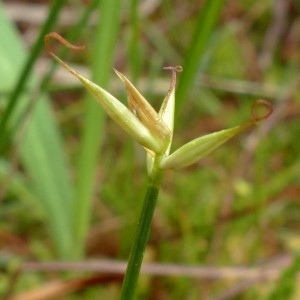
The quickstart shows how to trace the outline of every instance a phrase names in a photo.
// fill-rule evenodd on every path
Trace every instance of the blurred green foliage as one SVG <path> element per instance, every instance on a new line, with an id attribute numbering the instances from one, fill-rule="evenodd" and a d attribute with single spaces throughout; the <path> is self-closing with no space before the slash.
<path id="1" fill-rule="evenodd" d="M 262 124 L 232 141 L 193 166 L 178 172 L 168 172 L 165 177 L 156 210 L 151 239 L 146 256 L 149 261 L 196 265 L 229 266 L 269 266 L 276 263 L 277 255 L 295 255 L 295 263 L 284 273 L 280 281 L 256 282 L 239 291 L 230 299 L 263 299 L 277 295 L 277 299 L 296 299 L 300 289 L 294 284 L 298 266 L 300 209 L 299 204 L 299 113 L 299 39 L 297 32 L 299 17 L 294 11 L 297 2 L 284 0 L 272 1 L 216 1 L 217 7 L 209 7 L 209 1 L 115 1 L 120 13 L 112 20 L 109 15 L 102 16 L 106 1 L 95 1 L 89 5 L 70 0 L 67 7 L 72 14 L 72 26 L 53 21 L 54 30 L 67 37 L 76 28 L 75 42 L 87 45 L 86 52 L 65 54 L 64 60 L 80 64 L 91 71 L 95 80 L 104 83 L 111 93 L 125 100 L 125 94 L 111 69 L 115 67 L 131 78 L 157 108 L 168 90 L 169 74 L 161 70 L 164 65 L 189 65 L 179 77 L 180 96 L 174 138 L 174 148 L 199 135 L 236 125 L 250 118 L 252 102 L 259 98 L 269 99 L 274 107 L 274 114 Z M 147 182 L 143 149 L 138 148 L 111 120 L 99 120 L 97 113 L 92 117 L 81 88 L 69 80 L 68 73 L 63 81 L 52 79 L 50 84 L 41 86 L 40 81 L 47 75 L 28 74 L 28 83 L 20 95 L 5 132 L 0 132 L 0 138 L 10 135 L 10 142 L 3 151 L 0 162 L 0 255 L 18 256 L 25 260 L 40 260 L 79 258 L 85 248 L 85 258 L 102 258 L 127 259 Z M 18 24 L 21 32 L 8 17 L 1 2 L 0 11 L 0 68 L 1 72 L 0 112 L 3 116 L 7 102 L 30 54 L 30 47 L 24 47 L 24 37 L 31 24 Z M 209 280 L 166 276 L 159 280 L 142 277 L 140 291 L 141 299 L 214 299 L 240 284 L 243 280 Z M 54 275 L 26 273 L 17 281 L 16 291 L 21 292 L 52 280 Z M 94 118 L 95 125 L 86 147 L 92 147 L 92 164 L 86 175 L 79 166 L 79 157 L 89 159 L 89 152 L 81 152 L 84 142 L 83 130 L 90 118 Z M 71 299 L 117 298 L 119 286 L 112 284 L 97 289 L 93 288 Z M 85 215 L 83 225 L 87 231 L 87 238 L 81 232 L 77 240 L 75 226 L 81 212 Z M 88 185 L 89 191 L 77 201 L 79 183 Z M 201 53 L 193 49 L 197 37 L 202 41 Z M 74 212 L 81 200 L 85 201 L 76 218 Z M 8 287 L 0 284 L 0 293 L 5 293 Z M 104 79 L 97 79 L 97 72 L 104 72 Z M 105 68 L 101 67 L 101 58 L 109 63 Z M 83 15 L 87 9 L 97 14 L 97 18 L 92 14 Z M 48 59 L 41 52 L 39 59 Z M 95 49 L 103 54 L 98 58 Z M 84 19 L 84 26 L 76 27 Z M 214 24 L 205 24 L 208 19 Z M 115 35 L 114 42 L 108 39 Z"/>

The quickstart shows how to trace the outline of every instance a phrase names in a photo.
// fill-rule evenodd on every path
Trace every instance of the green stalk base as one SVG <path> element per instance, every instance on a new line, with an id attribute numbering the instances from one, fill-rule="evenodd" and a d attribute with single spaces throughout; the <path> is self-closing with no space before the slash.
<path id="1" fill-rule="evenodd" d="M 147 244 L 151 228 L 152 221 L 159 190 L 159 184 L 151 182 L 148 187 L 140 217 L 136 234 L 132 249 L 130 255 L 125 276 L 122 287 L 120 300 L 129 300 L 133 299 L 135 292 L 143 259 L 144 252 Z"/>

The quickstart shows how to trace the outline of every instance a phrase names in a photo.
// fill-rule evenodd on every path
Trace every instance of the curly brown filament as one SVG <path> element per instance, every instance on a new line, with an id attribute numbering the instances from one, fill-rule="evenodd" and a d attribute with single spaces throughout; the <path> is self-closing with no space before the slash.
<path id="1" fill-rule="evenodd" d="M 50 43 L 52 39 L 54 39 L 58 41 L 62 44 L 68 48 L 72 50 L 79 51 L 85 49 L 85 46 L 77 46 L 72 44 L 62 37 L 62 36 L 55 32 L 50 32 L 52 33 L 47 34 L 44 39 L 45 45 L 46 50 L 48 54 L 52 55 L 54 54 Z"/>
<path id="2" fill-rule="evenodd" d="M 169 91 L 168 92 L 168 97 L 172 91 L 175 87 L 176 83 L 176 74 L 180 72 L 182 72 L 183 68 L 180 66 L 167 66 L 162 69 L 167 70 L 171 70 L 172 72 L 172 79 L 170 85 Z"/>
<path id="3" fill-rule="evenodd" d="M 252 107 L 252 117 L 251 119 L 253 123 L 257 123 L 268 118 L 272 113 L 273 112 L 273 108 L 270 102 L 260 99 L 256 101 L 255 102 Z M 259 116 L 258 108 L 261 107 L 262 107 L 266 109 L 265 113 L 263 115 Z"/>

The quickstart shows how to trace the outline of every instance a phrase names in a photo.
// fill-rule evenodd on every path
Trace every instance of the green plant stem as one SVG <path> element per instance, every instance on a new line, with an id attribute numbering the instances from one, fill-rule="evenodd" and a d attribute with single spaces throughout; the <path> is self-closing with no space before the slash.
<path id="1" fill-rule="evenodd" d="M 190 46 L 187 50 L 186 58 L 183 65 L 183 71 L 178 86 L 176 96 L 176 102 L 177 112 L 181 111 L 181 107 L 186 96 L 192 84 L 196 74 L 199 70 L 199 66 L 202 59 L 207 48 L 208 42 L 213 32 L 216 23 L 218 19 L 221 12 L 222 7 L 227 3 L 223 0 L 217 0 L 213 1 L 209 0 L 206 0 L 203 5 L 199 13 L 198 20 L 196 25 L 196 29 Z"/>
<path id="2" fill-rule="evenodd" d="M 144 252 L 148 241 L 153 217 L 156 203 L 159 191 L 161 178 L 161 173 L 159 170 L 152 174 L 152 178 L 148 186 L 139 220 L 134 242 L 132 248 L 129 259 L 123 283 L 121 293 L 120 300 L 129 300 L 133 299 L 135 292 L 143 259 Z"/>
<path id="3" fill-rule="evenodd" d="M 84 245 L 92 211 L 91 206 L 95 185 L 94 178 L 98 163 L 99 153 L 104 137 L 104 129 L 106 118 L 104 112 L 91 95 L 87 95 L 85 103 L 85 114 L 84 125 L 81 137 L 80 151 L 78 161 L 78 178 L 76 190 L 75 209 L 74 217 L 73 221 L 74 225 L 74 252 L 73 257 L 77 259 L 84 257 Z M 98 7 L 101 17 L 96 29 L 93 48 L 92 73 L 92 80 L 103 87 L 108 86 L 112 72 L 111 67 L 113 64 L 116 46 L 118 39 L 120 27 L 122 1 L 118 0 L 112 0 L 108 1 L 100 1 Z"/>
<path id="4" fill-rule="evenodd" d="M 17 102 L 18 98 L 22 92 L 31 72 L 31 71 L 36 60 L 42 50 L 44 46 L 44 37 L 46 33 L 48 33 L 53 26 L 60 11 L 64 4 L 65 4 L 66 0 L 57 0 L 53 2 L 53 3 L 48 16 L 44 24 L 39 33 L 39 35 L 32 49 L 24 67 L 17 82 L 15 87 L 9 98 L 8 103 L 2 116 L 0 123 L 0 133 L 3 135 L 6 131 L 6 126 L 9 119 L 14 109 Z M 0 150 L 2 150 L 4 146 L 7 141 L 7 136 L 5 135 L 1 137 Z"/>

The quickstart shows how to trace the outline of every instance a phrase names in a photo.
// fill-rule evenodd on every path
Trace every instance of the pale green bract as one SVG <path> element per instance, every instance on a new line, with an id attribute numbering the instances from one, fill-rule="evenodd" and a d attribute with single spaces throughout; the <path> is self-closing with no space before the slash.
<path id="1" fill-rule="evenodd" d="M 195 139 L 187 143 L 174 152 L 170 155 L 163 158 L 160 163 L 160 167 L 163 169 L 179 169 L 186 166 L 191 165 L 217 148 L 244 129 L 242 126 L 237 126 L 232 128 L 212 133 Z"/>

